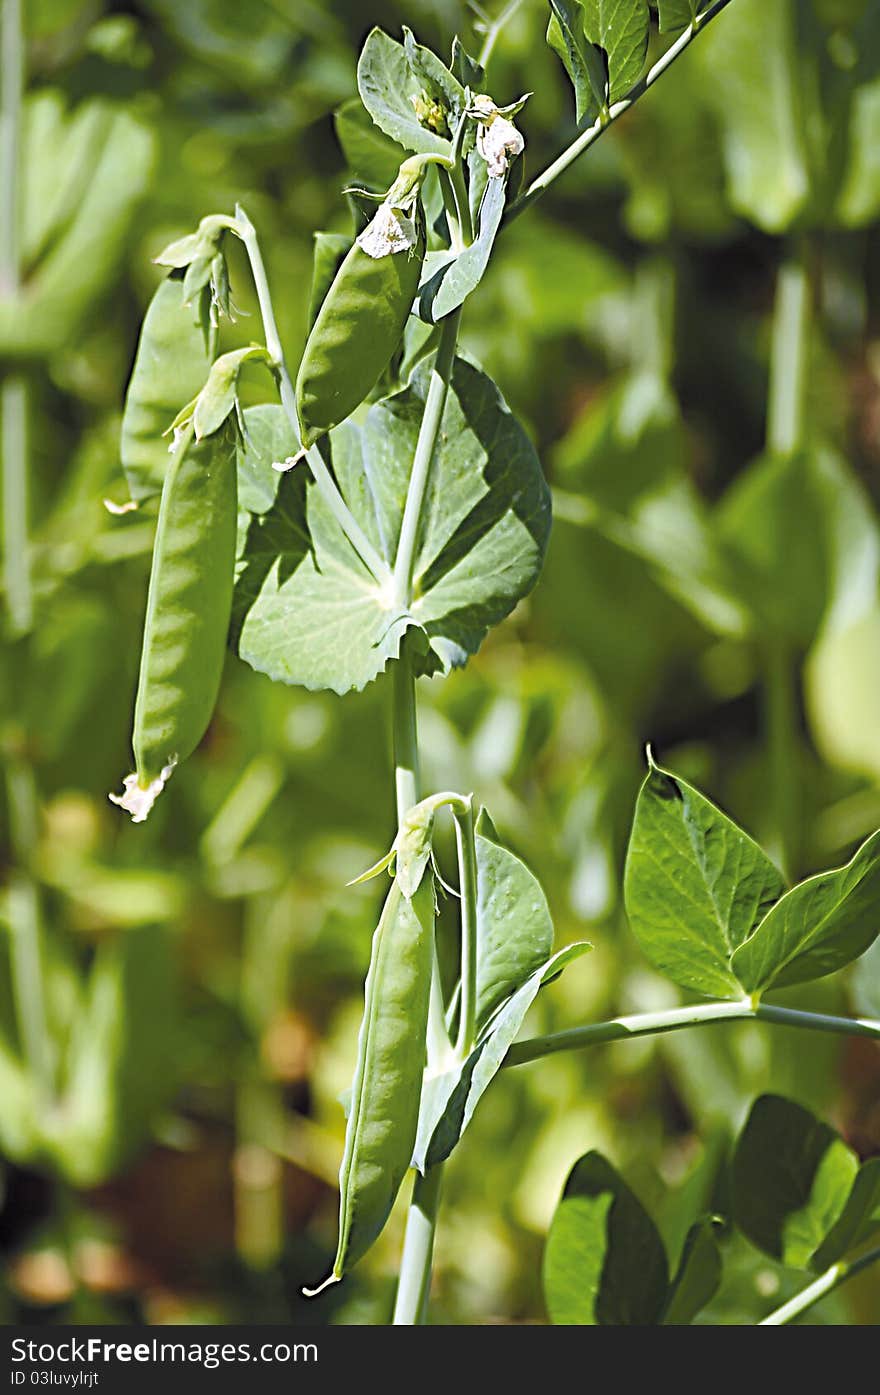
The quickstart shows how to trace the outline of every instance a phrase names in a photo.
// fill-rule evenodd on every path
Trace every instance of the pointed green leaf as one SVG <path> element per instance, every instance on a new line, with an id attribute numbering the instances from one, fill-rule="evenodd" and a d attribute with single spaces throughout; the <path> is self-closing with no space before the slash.
<path id="1" fill-rule="evenodd" d="M 783 896 L 734 955 L 733 970 L 749 994 L 819 978 L 838 970 L 865 952 L 880 932 L 880 831 L 867 840 L 845 867 L 809 878 Z"/>
<path id="2" fill-rule="evenodd" d="M 659 1322 L 669 1287 L 667 1260 L 660 1236 L 650 1216 L 611 1164 L 598 1152 L 590 1152 L 580 1159 L 571 1172 L 549 1229 L 543 1263 L 543 1288 L 551 1322 L 562 1325 L 651 1325 Z"/>
<path id="3" fill-rule="evenodd" d="M 436 323 L 458 308 L 479 284 L 486 270 L 505 207 L 506 181 L 503 177 L 489 180 L 480 209 L 477 234 L 473 242 L 458 254 L 448 251 L 428 253 L 425 260 L 418 300 L 419 315 L 428 323 Z"/>
<path id="4" fill-rule="evenodd" d="M 401 612 L 389 590 L 376 585 L 316 491 L 305 465 L 280 475 L 271 464 L 297 452 L 293 433 L 280 425 L 269 454 L 247 447 L 241 464 L 256 507 L 243 522 L 234 621 L 239 654 L 253 667 L 278 680 L 342 693 L 372 681 L 397 654 L 403 632 L 416 627 L 426 640 L 425 672 L 462 665 L 476 651 L 490 626 L 500 621 L 533 586 L 541 566 L 550 524 L 549 496 L 533 446 L 488 377 L 461 358 L 455 366 L 424 510 L 415 566 L 416 598 L 410 612 Z M 330 434 L 330 454 L 340 490 L 381 556 L 393 563 L 417 437 L 430 377 L 430 361 L 420 362 L 406 390 L 370 408 L 361 427 L 350 421 Z"/>
<path id="5" fill-rule="evenodd" d="M 613 103 L 626 96 L 641 76 L 647 50 L 649 27 L 649 12 L 647 0 L 582 0 L 584 15 L 584 26 L 587 39 L 602 49 L 607 55 L 609 102 Z"/>
<path id="6" fill-rule="evenodd" d="M 587 38 L 584 27 L 585 16 L 582 0 L 550 0 L 551 15 L 547 31 L 547 43 L 559 56 L 571 80 L 575 97 L 576 120 L 579 124 L 595 117 L 601 104 L 605 101 L 607 81 L 603 56 Z"/>
<path id="7" fill-rule="evenodd" d="M 694 1225 L 687 1236 L 678 1269 L 672 1281 L 662 1321 L 666 1325 L 689 1325 L 697 1314 L 711 1301 L 720 1286 L 722 1275 L 722 1260 L 712 1221 L 706 1218 Z"/>
<path id="8" fill-rule="evenodd" d="M 387 192 L 397 177 L 403 152 L 398 144 L 383 133 L 372 120 L 359 98 L 352 98 L 337 109 L 334 118 L 335 132 L 354 182 L 365 185 L 377 192 Z"/>
<path id="9" fill-rule="evenodd" d="M 416 44 L 410 34 L 403 45 L 375 27 L 368 36 L 358 62 L 358 88 L 362 101 L 377 127 L 409 152 L 450 154 L 451 138 L 458 116 L 464 105 L 464 89 L 434 54 Z"/>
<path id="10" fill-rule="evenodd" d="M 681 779 L 653 764 L 639 794 L 625 869 L 625 902 L 632 929 L 651 964 L 687 989 L 722 999 L 742 997 L 741 986 L 731 967 L 730 958 L 785 890 L 782 878 L 761 848 L 705 797 Z"/>
<path id="11" fill-rule="evenodd" d="M 814 1256 L 810 1266 L 818 1272 L 823 1271 L 845 1255 L 852 1252 L 875 1234 L 880 1227 L 880 1158 L 874 1157 L 863 1163 L 855 1179 L 845 1207 L 838 1220 Z"/>
<path id="12" fill-rule="evenodd" d="M 448 1157 L 470 1122 L 477 1104 L 499 1069 L 541 987 L 558 977 L 568 964 L 593 948 L 589 943 L 576 943 L 559 951 L 525 981 L 495 1014 L 484 1030 L 482 1038 L 463 1066 L 452 1068 L 435 1077 L 425 1077 L 413 1165 L 423 1172 Z"/>
<path id="13" fill-rule="evenodd" d="M 485 813 L 481 811 L 476 826 L 477 890 L 477 1028 L 479 1032 L 502 1002 L 506 1001 L 550 956 L 553 942 L 553 925 L 545 895 L 537 879 L 519 858 L 501 845 Z"/>
<path id="14" fill-rule="evenodd" d="M 701 7 L 702 0 L 658 0 L 657 6 L 659 14 L 659 28 L 661 33 L 671 33 L 688 27 Z"/>
<path id="15" fill-rule="evenodd" d="M 738 1227 L 759 1248 L 785 1264 L 802 1268 L 811 1267 L 828 1234 L 841 1218 L 858 1173 L 858 1159 L 837 1134 L 800 1105 L 779 1096 L 765 1095 L 755 1102 L 734 1152 L 732 1179 L 733 1216 Z"/>

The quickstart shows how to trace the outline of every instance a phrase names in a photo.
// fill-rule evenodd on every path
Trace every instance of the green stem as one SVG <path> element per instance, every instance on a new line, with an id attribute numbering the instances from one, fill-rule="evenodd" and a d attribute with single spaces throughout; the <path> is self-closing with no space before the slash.
<path id="1" fill-rule="evenodd" d="M 402 1261 L 393 1318 L 394 1325 L 419 1325 L 425 1322 L 431 1280 L 433 1249 L 439 1205 L 443 1166 L 436 1166 L 423 1175 L 416 1173 L 406 1226 Z"/>
<path id="2" fill-rule="evenodd" d="M 456 1044 L 456 1055 L 460 1062 L 466 1059 L 475 1043 L 477 958 L 477 871 L 473 799 L 469 799 L 465 808 L 460 810 L 453 806 L 460 878 L 461 906 L 461 992 L 459 1026 Z"/>
<path id="3" fill-rule="evenodd" d="M 503 9 L 498 16 L 487 28 L 481 48 L 476 61 L 479 67 L 486 69 L 492 56 L 496 42 L 503 29 L 523 3 L 523 0 L 509 0 L 509 2 Z"/>
<path id="4" fill-rule="evenodd" d="M 831 1267 L 793 1298 L 763 1319 L 759 1325 L 785 1325 L 800 1316 L 822 1298 L 859 1272 L 880 1260 L 880 1246 L 849 1262 L 841 1261 Z"/>
<path id="5" fill-rule="evenodd" d="M 512 1046 L 502 1064 L 506 1067 L 520 1065 L 560 1051 L 571 1050 L 618 1040 L 662 1033 L 724 1021 L 751 1019 L 783 1026 L 810 1029 L 828 1033 L 868 1037 L 880 1041 L 880 1022 L 863 1019 L 851 1019 L 819 1014 L 762 1003 L 754 1004 L 750 998 L 737 1001 L 690 1005 L 665 1011 L 618 1017 L 609 1021 L 583 1026 L 544 1036 L 527 1039 Z"/>
<path id="6" fill-rule="evenodd" d="M 415 554 L 425 495 L 448 392 L 458 330 L 459 311 L 445 320 L 432 372 L 408 487 L 394 572 L 395 601 L 404 612 L 412 605 Z M 440 1195 L 441 1167 L 432 1168 L 425 1177 L 416 1176 L 407 1222 L 394 1317 L 395 1325 L 410 1325 L 422 1323 L 431 1279 L 434 1234 Z M 419 798 L 418 753 L 414 683 L 408 647 L 404 639 L 394 675 L 394 752 L 398 821 Z M 435 953 L 431 992 L 428 1038 L 432 1041 L 441 1040 L 441 1028 L 445 1031 L 441 985 Z"/>
<path id="7" fill-rule="evenodd" d="M 266 272 L 255 229 L 242 209 L 238 207 L 233 227 L 244 245 L 249 260 L 262 320 L 266 347 L 277 375 L 282 405 L 293 429 L 299 436 L 299 427 L 294 386 L 287 367 L 274 313 Z M 351 512 L 336 484 L 317 446 L 313 445 L 304 453 L 319 492 L 342 530 L 376 581 L 381 585 L 389 580 L 390 570 Z"/>
<path id="8" fill-rule="evenodd" d="M 789 455 L 799 449 L 803 442 L 812 295 L 805 244 L 801 240 L 780 267 L 777 278 L 773 320 L 768 399 L 767 446 L 774 454 Z"/>
<path id="9" fill-rule="evenodd" d="M 797 750 L 798 707 L 795 660 L 789 648 L 781 643 L 771 643 L 765 650 L 763 667 L 764 681 L 766 737 L 770 778 L 775 847 L 771 849 L 786 879 L 790 880 L 797 870 L 799 858 L 800 796 Z"/>
<path id="10" fill-rule="evenodd" d="M 615 103 L 588 128 L 580 134 L 564 152 L 541 174 L 534 180 L 507 212 L 505 223 L 516 217 L 545 193 L 555 180 L 621 116 L 661 77 L 690 44 L 699 32 L 729 4 L 731 0 L 716 0 L 712 5 L 696 17 L 688 27 L 624 99 Z"/>
<path id="11" fill-rule="evenodd" d="M 411 472 L 394 569 L 394 600 L 403 612 L 409 610 L 413 599 L 413 577 L 416 551 L 424 501 L 448 392 L 454 359 L 460 312 L 456 311 L 445 319 L 432 371 Z"/>
<path id="12" fill-rule="evenodd" d="M 38 836 L 37 796 L 33 770 L 25 758 L 7 753 L 6 766 L 7 799 L 12 848 L 16 862 L 8 887 L 12 987 L 19 1038 L 31 1078 L 44 1103 L 51 1098 L 53 1087 L 53 1068 L 46 1010 L 41 946 L 42 936 L 41 912 L 38 888 L 29 868 Z"/>

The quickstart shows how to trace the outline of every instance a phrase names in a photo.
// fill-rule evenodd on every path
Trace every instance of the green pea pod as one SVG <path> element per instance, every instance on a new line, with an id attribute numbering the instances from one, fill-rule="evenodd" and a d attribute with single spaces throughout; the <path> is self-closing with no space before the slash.
<path id="1" fill-rule="evenodd" d="M 431 876 L 425 877 L 412 900 L 403 895 L 396 881 L 392 884 L 375 933 L 365 992 L 365 1001 L 340 1180 L 340 1214 L 338 1247 L 329 1283 L 335 1281 L 367 1252 L 383 1229 L 411 1160 L 416 1136 L 424 1065 L 433 950 L 434 893 Z"/>
<path id="2" fill-rule="evenodd" d="M 309 446 L 352 413 L 368 395 L 390 363 L 399 345 L 418 289 L 425 252 L 424 221 L 420 203 L 415 210 L 415 245 L 380 256 L 371 255 L 356 242 L 346 255 L 322 303 L 305 348 L 296 383 L 296 400 L 303 446 Z"/>
<path id="3" fill-rule="evenodd" d="M 125 780 L 125 795 L 110 797 L 142 822 L 175 764 L 185 759 L 201 740 L 213 713 L 223 665 L 231 608 L 236 536 L 237 502 L 235 447 L 231 432 L 226 428 L 196 444 L 191 425 L 180 434 L 163 487 L 151 571 L 133 734 L 136 773 Z"/>
<path id="4" fill-rule="evenodd" d="M 121 430 L 121 458 L 132 499 L 139 502 L 160 493 L 169 464 L 167 441 L 162 435 L 180 408 L 196 396 L 204 384 L 211 365 L 201 330 L 195 326 L 192 310 L 184 304 L 183 278 L 181 274 L 168 277 L 156 289 L 145 316 L 133 369 L 127 392 Z"/>

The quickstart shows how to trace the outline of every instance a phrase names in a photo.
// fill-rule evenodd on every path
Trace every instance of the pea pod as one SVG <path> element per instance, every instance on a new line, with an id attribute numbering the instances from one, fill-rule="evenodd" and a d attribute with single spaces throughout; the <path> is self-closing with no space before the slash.
<path id="1" fill-rule="evenodd" d="M 181 272 L 162 281 L 155 292 L 144 319 L 134 365 L 126 396 L 120 444 L 121 458 L 132 499 L 138 502 L 160 493 L 169 464 L 167 443 L 162 434 L 181 406 L 196 396 L 206 379 L 211 364 L 201 330 L 195 325 L 191 308 L 186 306 Z"/>
<path id="2" fill-rule="evenodd" d="M 373 941 L 371 961 L 366 983 L 365 1001 L 340 1180 L 340 1214 L 338 1247 L 329 1283 L 339 1279 L 372 1245 L 386 1223 L 402 1181 L 410 1165 L 416 1136 L 424 1064 L 433 951 L 433 879 L 426 875 L 412 900 L 403 895 L 396 880 L 389 891 Z"/>
<path id="3" fill-rule="evenodd" d="M 397 351 L 418 289 L 425 252 L 424 218 L 417 200 L 412 221 L 388 203 L 382 205 L 371 225 L 346 255 L 322 303 L 305 348 L 296 383 L 296 402 L 303 445 L 307 447 L 350 415 L 374 387 Z M 397 245 L 398 249 L 377 255 L 385 245 Z"/>
<path id="4" fill-rule="evenodd" d="M 136 771 L 125 779 L 125 794 L 110 797 L 142 822 L 175 765 L 190 754 L 202 738 L 213 713 L 222 670 L 231 609 L 236 537 L 237 496 L 234 440 L 228 427 L 196 444 L 191 425 L 180 434 L 163 487 L 151 571 L 133 734 Z"/>

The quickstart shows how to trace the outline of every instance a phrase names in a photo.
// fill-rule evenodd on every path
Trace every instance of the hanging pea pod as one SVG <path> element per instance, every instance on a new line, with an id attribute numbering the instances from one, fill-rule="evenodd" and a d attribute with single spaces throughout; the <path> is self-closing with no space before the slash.
<path id="1" fill-rule="evenodd" d="M 163 487 L 151 571 L 133 735 L 136 771 L 124 779 L 125 794 L 110 797 L 141 823 L 176 765 L 191 753 L 204 735 L 215 705 L 223 663 L 231 609 L 236 535 L 237 503 L 235 445 L 229 426 L 196 444 L 192 424 L 180 431 Z"/>
<path id="2" fill-rule="evenodd" d="M 369 1250 L 384 1226 L 411 1161 L 416 1135 L 424 1065 L 433 951 L 434 890 L 432 877 L 426 875 L 411 900 L 404 896 L 395 880 L 387 897 L 373 941 L 343 1160 L 340 1173 L 340 1214 L 338 1247 L 329 1283 L 336 1281 Z"/>
<path id="3" fill-rule="evenodd" d="M 348 252 L 321 304 L 301 361 L 296 386 L 296 401 L 303 445 L 308 447 L 351 414 L 374 387 L 399 347 L 418 289 L 425 252 L 424 216 L 419 191 L 425 168 L 424 160 L 405 161 L 400 176 L 373 219 Z"/>

